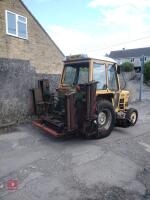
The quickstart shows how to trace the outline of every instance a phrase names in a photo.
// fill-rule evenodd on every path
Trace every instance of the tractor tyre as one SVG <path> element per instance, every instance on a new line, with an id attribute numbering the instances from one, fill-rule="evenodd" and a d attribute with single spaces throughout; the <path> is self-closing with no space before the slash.
<path id="1" fill-rule="evenodd" d="M 97 130 L 95 136 L 96 139 L 108 137 L 111 133 L 115 125 L 116 119 L 116 115 L 114 109 L 114 108 L 111 102 L 107 100 L 99 100 L 97 103 L 97 109 L 96 107 L 98 117 L 97 118 Z"/>
<path id="2" fill-rule="evenodd" d="M 126 120 L 127 126 L 134 126 L 136 124 L 138 117 L 138 111 L 136 109 L 132 108 L 131 108 L 127 110 L 126 115 Z"/>

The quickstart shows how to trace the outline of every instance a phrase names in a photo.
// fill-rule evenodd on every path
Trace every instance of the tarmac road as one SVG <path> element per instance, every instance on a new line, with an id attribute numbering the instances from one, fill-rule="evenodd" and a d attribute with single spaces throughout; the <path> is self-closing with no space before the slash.
<path id="1" fill-rule="evenodd" d="M 150 101 L 145 100 L 141 103 L 135 103 L 131 106 L 138 108 L 139 114 L 139 119 L 136 126 L 128 128 L 118 128 L 117 126 L 109 137 L 101 140 L 84 140 L 80 138 L 71 138 L 67 140 L 56 139 L 31 126 L 29 123 L 18 127 L 17 130 L 11 133 L 0 135 L 0 200 L 146 200 L 150 199 Z M 10 189 L 9 180 L 15 180 L 14 184 Z"/>

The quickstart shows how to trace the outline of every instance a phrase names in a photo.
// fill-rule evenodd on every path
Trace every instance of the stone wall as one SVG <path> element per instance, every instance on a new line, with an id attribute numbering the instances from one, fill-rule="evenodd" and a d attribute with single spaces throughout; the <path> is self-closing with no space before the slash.
<path id="1" fill-rule="evenodd" d="M 31 66 L 29 61 L 22 60 L 10 59 L 0 58 L 0 124 L 6 123 L 14 121 L 16 122 L 19 121 L 19 122 L 23 121 L 29 117 L 34 114 L 33 102 L 32 95 L 30 89 L 37 87 L 38 83 L 38 80 L 43 79 L 49 79 L 50 83 L 50 89 L 53 93 L 54 92 L 58 85 L 60 77 L 60 75 L 53 74 L 49 75 L 43 74 L 37 74 L 34 68 Z"/>

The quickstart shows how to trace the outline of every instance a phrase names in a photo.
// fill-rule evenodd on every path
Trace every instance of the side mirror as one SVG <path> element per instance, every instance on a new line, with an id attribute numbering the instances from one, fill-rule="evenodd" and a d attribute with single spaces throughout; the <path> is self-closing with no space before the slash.
<path id="1" fill-rule="evenodd" d="M 117 74 L 120 74 L 120 67 L 121 66 L 117 65 Z"/>

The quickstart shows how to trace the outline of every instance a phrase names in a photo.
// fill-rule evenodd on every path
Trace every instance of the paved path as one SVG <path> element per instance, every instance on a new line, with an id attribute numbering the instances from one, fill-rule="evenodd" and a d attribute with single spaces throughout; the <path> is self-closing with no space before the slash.
<path id="1" fill-rule="evenodd" d="M 132 106 L 137 107 L 139 111 L 139 119 L 137 124 L 135 127 L 125 128 L 115 128 L 111 135 L 109 137 L 102 140 L 84 140 L 80 138 L 72 138 L 67 140 L 55 139 L 34 128 L 29 124 L 18 127 L 16 131 L 8 134 L 0 134 L 0 200 L 97 200 L 146 200 L 150 199 L 150 101 L 145 100 L 143 103 L 136 103 Z M 18 186 L 16 190 L 8 191 L 7 182 L 12 179 L 17 181 Z"/>

